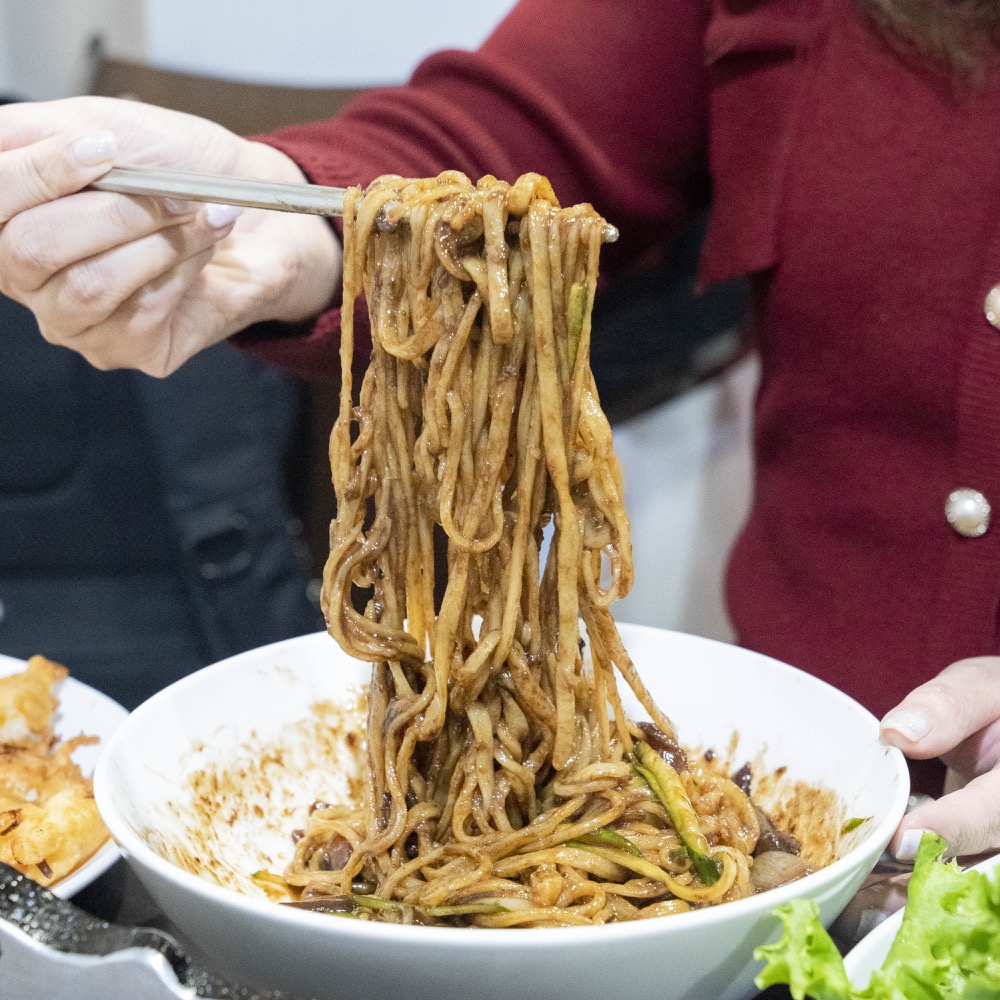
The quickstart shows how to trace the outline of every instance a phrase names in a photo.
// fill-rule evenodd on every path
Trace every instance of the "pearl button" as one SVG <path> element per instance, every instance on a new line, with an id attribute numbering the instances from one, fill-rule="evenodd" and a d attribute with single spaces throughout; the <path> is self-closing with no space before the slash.
<path id="1" fill-rule="evenodd" d="M 973 538 L 982 536 L 988 529 L 990 520 L 991 506 L 983 494 L 971 488 L 955 489 L 948 497 L 945 506 L 945 512 L 948 522 L 956 532 L 964 537 Z"/>
<path id="2" fill-rule="evenodd" d="M 1000 285 L 996 285 L 987 293 L 984 304 L 984 310 L 985 316 L 989 323 L 996 328 L 1000 330 Z"/>

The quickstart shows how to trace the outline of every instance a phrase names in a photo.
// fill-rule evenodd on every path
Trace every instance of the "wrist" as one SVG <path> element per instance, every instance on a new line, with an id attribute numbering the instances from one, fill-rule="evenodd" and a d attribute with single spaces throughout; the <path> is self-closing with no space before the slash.
<path id="1" fill-rule="evenodd" d="M 268 245 L 268 261 L 265 267 L 266 283 L 250 321 L 276 321 L 289 324 L 303 323 L 329 308 L 339 299 L 342 262 L 342 244 L 329 219 L 303 214 L 271 212 L 261 212 L 258 224 Z M 280 150 L 262 143 L 249 142 L 247 151 L 246 176 L 295 183 L 307 183 L 307 178 L 295 162 Z"/>
<path id="2" fill-rule="evenodd" d="M 266 143 L 253 140 L 244 140 L 241 151 L 238 171 L 244 176 L 265 180 L 270 180 L 291 183 L 307 183 L 308 179 L 296 162 L 279 149 Z"/>

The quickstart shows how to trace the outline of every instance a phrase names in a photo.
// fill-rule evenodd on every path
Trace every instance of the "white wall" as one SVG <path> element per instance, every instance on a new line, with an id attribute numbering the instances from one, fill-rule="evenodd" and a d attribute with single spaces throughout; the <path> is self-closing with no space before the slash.
<path id="1" fill-rule="evenodd" d="M 300 85 L 373 85 L 402 82 L 424 55 L 444 47 L 475 48 L 513 5 L 512 0 L 367 0 L 363 3 L 325 0 L 288 0 L 278 5 L 271 0 L 145 0 L 149 58 L 155 63 L 176 69 Z"/>
<path id="2" fill-rule="evenodd" d="M 423 56 L 441 47 L 475 48 L 512 6 L 514 0 L 367 0 L 363 3 L 340 0 L 237 0 L 0 0 L 0 90 L 34 99 L 48 99 L 83 92 L 89 78 L 87 53 L 90 38 L 102 34 L 107 51 L 115 55 L 143 59 L 164 67 L 251 80 L 306 85 L 370 85 L 403 81 Z"/>
<path id="3" fill-rule="evenodd" d="M 0 89 L 9 94 L 36 99 L 50 99 L 80 92 L 87 86 L 90 74 L 88 56 L 89 41 L 96 34 L 103 34 L 109 48 L 124 56 L 141 57 L 145 47 L 142 4 L 136 0 L 0 0 Z"/>
<path id="4" fill-rule="evenodd" d="M 9 38 L 9 28 L 2 14 L 2 8 L 0 8 L 0 94 L 8 94 L 13 90 L 14 72 L 12 61 L 12 55 Z"/>
<path id="5" fill-rule="evenodd" d="M 723 577 L 728 554 L 750 508 L 752 483 L 751 428 L 753 401 L 759 377 L 757 359 L 748 357 L 708 382 L 667 403 L 614 426 L 614 442 L 623 470 L 625 504 L 631 521 L 635 582 L 632 592 L 612 608 L 618 620 L 677 629 L 729 642 L 735 637 L 723 602 Z"/>

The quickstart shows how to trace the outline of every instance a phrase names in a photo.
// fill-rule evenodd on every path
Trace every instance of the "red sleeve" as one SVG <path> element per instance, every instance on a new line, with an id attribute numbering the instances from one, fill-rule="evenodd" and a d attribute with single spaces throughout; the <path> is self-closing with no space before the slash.
<path id="1" fill-rule="evenodd" d="M 707 6 L 696 0 L 521 0 L 477 53 L 446 51 L 426 59 L 406 86 L 369 91 L 332 120 L 295 126 L 262 138 L 294 159 L 313 182 L 338 186 L 364 184 L 384 173 L 430 177 L 445 169 L 459 169 L 474 179 L 488 173 L 511 180 L 529 170 L 547 175 L 563 205 L 588 201 L 621 231 L 621 240 L 605 254 L 605 271 L 613 271 L 651 245 L 707 201 L 706 133 L 707 76 L 702 55 Z M 237 338 L 241 345 L 311 377 L 334 371 L 339 314 L 335 309 L 322 314 L 302 336 L 278 337 L 251 331 Z"/>

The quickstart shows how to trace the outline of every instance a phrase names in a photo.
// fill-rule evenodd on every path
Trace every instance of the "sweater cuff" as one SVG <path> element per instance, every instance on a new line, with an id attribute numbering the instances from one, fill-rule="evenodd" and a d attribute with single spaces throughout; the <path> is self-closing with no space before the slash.
<path id="1" fill-rule="evenodd" d="M 339 288 L 327 308 L 313 319 L 298 324 L 269 321 L 253 325 L 230 337 L 233 344 L 308 381 L 321 382 L 340 381 L 339 345 L 340 341 L 342 292 Z M 327 175 L 331 165 L 327 157 L 321 155 L 307 144 L 284 141 L 281 132 L 271 135 L 253 137 L 253 141 L 265 143 L 279 149 L 295 161 L 310 183 L 335 184 Z M 354 368 L 363 371 L 369 361 L 371 338 L 367 312 L 362 300 L 355 312 L 355 335 Z M 343 224 L 341 219 L 330 217 L 329 222 L 338 241 L 343 245 Z"/>
<path id="2" fill-rule="evenodd" d="M 321 314 L 313 320 L 298 324 L 271 322 L 256 324 L 234 335 L 230 339 L 234 345 L 286 370 L 306 381 L 327 383 L 340 381 L 341 374 L 339 350 L 341 323 L 341 309 L 337 307 Z M 362 377 L 370 359 L 371 347 L 371 333 L 367 309 L 362 298 L 355 309 L 353 367 L 356 381 Z"/>

